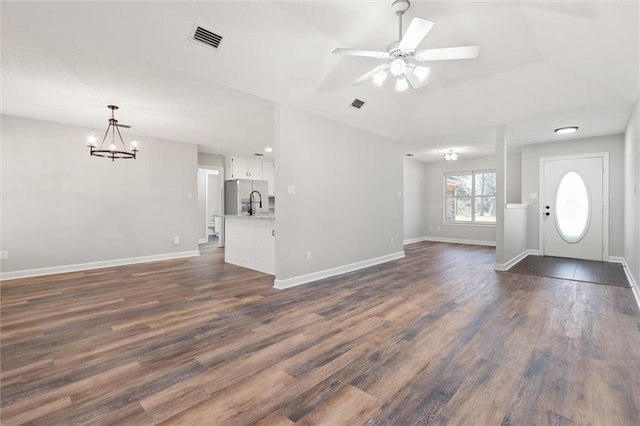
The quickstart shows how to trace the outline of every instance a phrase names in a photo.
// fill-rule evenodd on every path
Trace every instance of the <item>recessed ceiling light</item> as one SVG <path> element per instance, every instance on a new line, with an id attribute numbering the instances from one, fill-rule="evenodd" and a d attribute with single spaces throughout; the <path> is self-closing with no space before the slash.
<path id="1" fill-rule="evenodd" d="M 565 127 L 554 129 L 555 133 L 560 134 L 568 134 L 576 132 L 578 129 L 578 127 L 576 126 L 567 126 L 569 127 Z"/>
<path id="2" fill-rule="evenodd" d="M 269 153 L 273 151 L 274 150 L 270 147 L 267 147 L 263 150 L 268 153 Z"/>
<path id="3" fill-rule="evenodd" d="M 252 155 L 260 157 L 265 156 L 261 153 L 255 153 Z"/>
<path id="4" fill-rule="evenodd" d="M 412 153 L 408 153 L 404 155 L 408 156 L 406 157 L 412 157 L 416 155 Z"/>

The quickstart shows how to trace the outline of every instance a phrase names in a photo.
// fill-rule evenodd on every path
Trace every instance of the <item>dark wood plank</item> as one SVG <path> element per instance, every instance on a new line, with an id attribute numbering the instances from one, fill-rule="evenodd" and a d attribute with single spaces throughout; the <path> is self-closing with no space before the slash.
<path id="1" fill-rule="evenodd" d="M 223 251 L 206 244 L 200 257 L 1 282 L 1 424 L 190 424 L 278 425 L 305 424 L 640 424 L 640 314 L 630 289 L 513 273 L 494 272 L 495 257 L 493 248 L 439 243 L 420 243 L 406 246 L 406 258 L 281 292 L 271 287 L 274 277 L 223 263 Z M 556 261 L 546 267 L 533 258 L 519 266 L 521 270 L 575 272 L 579 261 L 568 267 Z"/>

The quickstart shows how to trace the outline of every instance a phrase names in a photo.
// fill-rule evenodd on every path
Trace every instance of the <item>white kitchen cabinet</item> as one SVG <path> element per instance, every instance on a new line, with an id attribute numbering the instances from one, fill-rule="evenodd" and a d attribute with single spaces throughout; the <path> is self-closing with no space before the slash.
<path id="1" fill-rule="evenodd" d="M 229 179 L 246 179 L 248 174 L 248 166 L 247 159 L 242 157 L 231 157 L 229 170 L 231 174 Z"/>
<path id="2" fill-rule="evenodd" d="M 275 222 L 273 218 L 254 218 L 227 216 L 225 219 L 225 262 L 255 270 L 269 274 L 275 275 Z"/>
<path id="3" fill-rule="evenodd" d="M 265 180 L 267 179 L 263 177 L 263 167 L 262 160 L 255 158 L 232 156 L 228 164 L 229 173 L 227 173 L 227 179 L 242 179 Z"/>
<path id="4" fill-rule="evenodd" d="M 264 180 L 263 176 L 262 161 L 256 158 L 247 158 L 247 178 L 257 180 Z"/>
<path id="5" fill-rule="evenodd" d="M 256 263 L 266 267 L 269 265 L 275 265 L 275 232 L 274 221 L 268 220 L 253 220 L 256 224 L 255 229 L 255 245 L 256 251 L 255 253 Z"/>

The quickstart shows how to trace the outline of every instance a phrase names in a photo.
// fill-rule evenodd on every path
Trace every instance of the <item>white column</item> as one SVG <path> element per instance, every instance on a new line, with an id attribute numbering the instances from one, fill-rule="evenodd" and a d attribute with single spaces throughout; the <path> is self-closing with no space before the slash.
<path id="1" fill-rule="evenodd" d="M 496 147 L 496 236 L 496 261 L 495 270 L 505 270 L 504 266 L 507 260 L 505 257 L 505 218 L 507 177 L 507 150 L 506 129 L 506 125 L 500 125 L 495 127 Z"/>

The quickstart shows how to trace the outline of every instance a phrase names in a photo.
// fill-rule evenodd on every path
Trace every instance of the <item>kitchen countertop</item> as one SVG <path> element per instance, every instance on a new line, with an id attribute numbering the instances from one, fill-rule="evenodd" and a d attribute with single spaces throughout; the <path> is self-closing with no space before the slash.
<path id="1" fill-rule="evenodd" d="M 258 220 L 275 220 L 275 215 L 273 214 L 261 214 L 257 215 L 251 215 L 253 216 L 245 215 L 225 215 L 225 218 L 233 219 L 237 219 Z"/>

